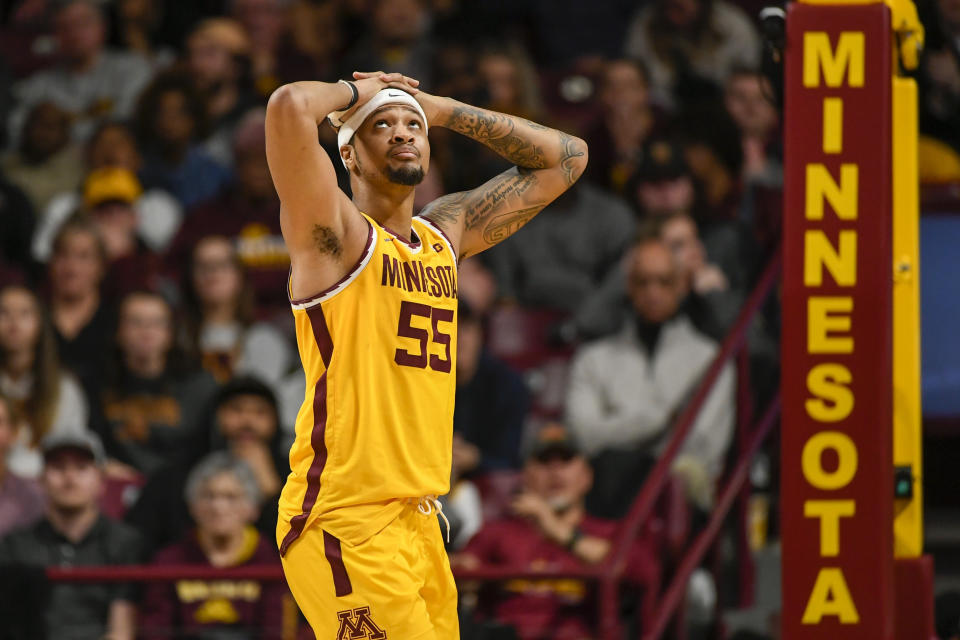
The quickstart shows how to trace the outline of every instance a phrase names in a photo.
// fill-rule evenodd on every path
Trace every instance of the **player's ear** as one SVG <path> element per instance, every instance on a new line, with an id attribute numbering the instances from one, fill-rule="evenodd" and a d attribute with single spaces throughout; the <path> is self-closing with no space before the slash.
<path id="1" fill-rule="evenodd" d="M 348 171 L 351 171 L 355 163 L 354 152 L 355 151 L 352 145 L 345 145 L 339 148 L 340 155 Z"/>

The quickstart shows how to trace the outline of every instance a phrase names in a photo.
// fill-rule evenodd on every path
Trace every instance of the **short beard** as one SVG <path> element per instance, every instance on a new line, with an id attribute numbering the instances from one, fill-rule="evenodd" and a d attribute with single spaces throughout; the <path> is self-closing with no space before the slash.
<path id="1" fill-rule="evenodd" d="M 384 174 L 390 182 L 406 186 L 415 186 L 421 183 L 425 177 L 425 173 L 422 166 L 411 167 L 406 165 L 399 168 L 385 167 Z"/>

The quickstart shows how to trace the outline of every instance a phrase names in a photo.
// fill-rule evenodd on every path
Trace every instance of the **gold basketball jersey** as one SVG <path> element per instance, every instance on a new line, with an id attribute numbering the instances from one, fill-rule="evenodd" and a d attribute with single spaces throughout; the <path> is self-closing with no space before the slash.
<path id="1" fill-rule="evenodd" d="M 385 527 L 403 508 L 402 499 L 444 494 L 449 490 L 456 361 L 457 260 L 450 242 L 437 227 L 425 219 L 413 217 L 411 243 L 364 215 L 371 227 L 362 257 L 347 276 L 327 290 L 304 300 L 291 300 L 299 349 L 307 384 L 305 400 L 297 416 L 295 441 L 290 452 L 291 472 L 280 497 L 278 536 L 281 555 L 314 519 L 332 535 L 356 544 Z"/>

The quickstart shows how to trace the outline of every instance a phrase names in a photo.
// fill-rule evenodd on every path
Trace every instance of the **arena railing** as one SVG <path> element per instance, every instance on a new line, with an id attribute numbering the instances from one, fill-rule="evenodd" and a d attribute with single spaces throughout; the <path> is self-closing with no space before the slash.
<path id="1" fill-rule="evenodd" d="M 779 393 L 772 399 L 758 421 L 752 424 L 747 343 L 749 329 L 779 281 L 781 259 L 779 249 L 766 266 L 756 286 L 744 304 L 735 323 L 700 382 L 691 400 L 673 423 L 671 439 L 636 496 L 615 540 L 608 558 L 600 565 L 575 569 L 539 570 L 494 567 L 458 568 L 454 572 L 458 582 L 491 583 L 519 579 L 577 579 L 596 584 L 599 611 L 598 637 L 607 640 L 623 638 L 619 607 L 625 569 L 631 547 L 670 481 L 671 466 L 727 362 L 735 361 L 738 381 L 737 418 L 737 453 L 726 482 L 719 494 L 706 526 L 695 538 L 679 561 L 669 584 L 659 600 L 648 600 L 639 607 L 646 614 L 639 627 L 641 640 L 660 640 L 680 607 L 689 578 L 717 539 L 726 518 L 735 503 L 739 503 L 738 514 L 742 521 L 746 516 L 747 478 L 751 460 L 770 433 L 779 414 Z M 52 582 L 174 582 L 180 580 L 252 580 L 267 582 L 284 581 L 280 566 L 225 568 L 182 565 L 150 566 L 49 567 L 45 572 Z M 751 590 L 750 576 L 744 576 L 740 594 Z"/>

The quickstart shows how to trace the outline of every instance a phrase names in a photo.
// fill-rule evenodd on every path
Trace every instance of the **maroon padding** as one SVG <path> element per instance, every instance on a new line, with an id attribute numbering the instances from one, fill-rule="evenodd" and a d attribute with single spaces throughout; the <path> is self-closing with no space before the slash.
<path id="1" fill-rule="evenodd" d="M 335 596 L 342 597 L 352 593 L 352 585 L 344 564 L 342 559 L 341 546 L 340 540 L 336 537 L 324 530 L 323 532 L 324 542 L 324 552 L 331 569 L 335 588 Z"/>
<path id="2" fill-rule="evenodd" d="M 311 444 L 314 454 L 313 459 L 307 474 L 307 489 L 304 496 L 301 512 L 290 520 L 290 529 L 280 545 L 280 554 L 284 556 L 291 543 L 300 535 L 315 504 L 320 488 L 320 480 L 327 458 L 327 451 L 325 443 L 325 433 L 327 417 L 327 370 L 325 370 L 318 380 L 315 389 L 313 409 L 314 413 L 314 426 L 311 433 Z M 329 368 L 332 357 L 333 347 L 332 341 L 321 305 L 316 305 L 307 310 L 317 345 L 325 367 Z"/>
<path id="3" fill-rule="evenodd" d="M 895 594 L 895 618 L 896 640 L 936 640 L 936 635 L 934 622 L 933 563 L 931 556 L 924 555 L 918 558 L 899 558 L 894 561 L 895 576 L 894 580 Z"/>

